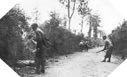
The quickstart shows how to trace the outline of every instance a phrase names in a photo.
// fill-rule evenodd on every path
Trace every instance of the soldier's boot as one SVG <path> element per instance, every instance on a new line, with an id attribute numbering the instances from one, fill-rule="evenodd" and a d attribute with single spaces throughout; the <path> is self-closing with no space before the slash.
<path id="1" fill-rule="evenodd" d="M 41 67 L 41 71 L 39 72 L 44 73 L 45 73 L 45 69 L 43 64 Z"/>
<path id="2" fill-rule="evenodd" d="M 41 63 L 41 72 L 44 73 L 45 73 L 45 60 L 42 60 Z"/>
<path id="3" fill-rule="evenodd" d="M 109 62 L 111 62 L 111 60 L 106 61 Z"/>
<path id="4" fill-rule="evenodd" d="M 102 62 L 106 62 L 106 58 L 105 57 L 103 61 L 102 59 Z"/>
<path id="5" fill-rule="evenodd" d="M 110 56 L 107 62 L 111 62 L 111 58 Z"/>

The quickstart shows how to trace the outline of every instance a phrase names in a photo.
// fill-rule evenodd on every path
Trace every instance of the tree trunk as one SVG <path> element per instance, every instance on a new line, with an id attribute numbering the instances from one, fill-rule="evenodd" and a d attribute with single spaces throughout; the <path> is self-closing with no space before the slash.
<path id="1" fill-rule="evenodd" d="M 68 15 L 69 25 L 68 23 L 69 27 L 69 31 L 70 29 L 70 24 L 71 26 L 70 18 L 71 20 L 70 15 L 70 0 L 68 0 Z"/>
<path id="2" fill-rule="evenodd" d="M 84 21 L 83 23 L 83 21 L 84 17 L 82 15 L 81 26 L 81 34 L 83 30 Z"/>
<path id="3" fill-rule="evenodd" d="M 94 37 L 96 40 L 98 36 L 96 35 L 98 34 L 97 31 L 98 30 L 96 25 L 95 27 L 94 25 Z"/>
<path id="4" fill-rule="evenodd" d="M 70 31 L 71 24 L 71 20 L 74 13 L 75 9 L 76 0 L 74 0 L 74 6 L 73 4 L 72 14 L 70 11 L 71 7 L 70 9 L 70 0 L 68 0 L 68 13 L 69 25 L 69 29 Z"/>
<path id="5" fill-rule="evenodd" d="M 91 37 L 92 27 L 91 25 L 89 28 L 88 37 Z"/>
<path id="6" fill-rule="evenodd" d="M 70 31 L 71 23 L 71 19 L 69 19 L 69 29 Z"/>

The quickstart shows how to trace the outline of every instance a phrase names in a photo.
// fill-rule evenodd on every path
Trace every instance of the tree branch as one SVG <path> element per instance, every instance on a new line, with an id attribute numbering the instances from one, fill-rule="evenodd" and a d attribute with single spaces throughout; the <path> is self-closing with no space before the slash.
<path id="1" fill-rule="evenodd" d="M 68 0 L 68 17 L 70 20 L 70 0 Z"/>
<path id="2" fill-rule="evenodd" d="M 75 9 L 76 0 L 74 0 L 73 10 L 71 15 L 70 18 L 71 19 L 74 13 Z"/>

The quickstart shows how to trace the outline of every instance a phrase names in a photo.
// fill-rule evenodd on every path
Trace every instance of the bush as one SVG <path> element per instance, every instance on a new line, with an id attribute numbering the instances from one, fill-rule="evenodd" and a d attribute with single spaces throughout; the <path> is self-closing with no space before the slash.
<path id="1" fill-rule="evenodd" d="M 87 38 L 87 39 L 89 42 L 89 48 L 92 48 L 102 46 L 104 45 L 104 43 L 102 39 L 98 38 L 94 39 L 96 38 Z"/>
<path id="2" fill-rule="evenodd" d="M 127 35 L 126 37 L 127 33 L 127 21 L 124 21 L 121 25 L 114 30 L 113 30 L 111 34 L 109 35 L 112 40 L 114 47 L 114 53 L 117 54 L 127 54 L 126 52 L 127 52 L 126 50 L 127 46 Z"/>
<path id="3" fill-rule="evenodd" d="M 10 65 L 14 64 L 18 59 L 22 59 L 23 57 L 22 50 L 23 52 L 23 41 L 21 36 L 22 30 L 22 29 L 27 27 L 27 21 L 25 16 L 21 9 L 20 9 L 16 7 L 12 8 L 1 20 L 0 18 L 0 44 L 1 42 L 0 47 L 0 57 Z M 22 26 L 19 26 L 20 25 Z"/>
<path id="4" fill-rule="evenodd" d="M 60 26 L 61 22 L 61 20 L 57 14 L 51 13 L 53 14 L 49 16 L 51 16 L 51 19 L 47 21 L 42 25 L 44 25 L 43 29 L 46 34 L 44 35 L 46 35 L 48 39 L 50 39 L 53 44 L 51 48 L 47 50 L 49 51 L 48 54 L 48 55 L 52 55 L 53 53 L 56 54 L 62 54 L 60 55 L 65 54 L 67 54 L 72 53 L 76 51 L 79 51 L 79 43 L 83 37 L 81 35 L 77 35 L 68 30 L 64 27 Z"/>
<path id="5" fill-rule="evenodd" d="M 59 26 L 60 27 L 52 28 L 48 28 L 47 30 L 46 28 L 48 27 L 43 28 L 48 31 L 45 32 L 47 36 L 52 42 L 54 47 L 52 47 L 50 51 L 54 52 L 52 53 L 62 54 L 66 54 L 74 52 L 78 50 L 79 50 L 79 46 L 78 46 L 81 39 L 82 38 L 78 35 L 76 35 L 64 28 Z M 50 33 L 49 30 L 50 29 Z"/>

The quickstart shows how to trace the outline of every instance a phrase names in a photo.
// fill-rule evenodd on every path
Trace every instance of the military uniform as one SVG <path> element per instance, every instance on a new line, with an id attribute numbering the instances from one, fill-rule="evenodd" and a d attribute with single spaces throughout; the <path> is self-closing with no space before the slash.
<path id="1" fill-rule="evenodd" d="M 109 58 L 108 62 L 109 61 L 110 63 L 111 56 L 113 49 L 113 45 L 111 41 L 107 38 L 104 42 L 105 42 L 105 46 L 103 50 L 106 50 L 106 52 L 104 61 L 107 59 L 105 58 Z"/>
<path id="2" fill-rule="evenodd" d="M 45 47 L 46 45 L 44 36 L 42 32 L 38 30 L 35 31 L 36 37 L 34 40 L 37 42 L 36 49 L 37 51 L 35 53 L 35 61 L 36 69 L 36 73 L 44 72 L 43 73 L 45 72 L 45 67 L 44 69 L 45 65 Z"/>

